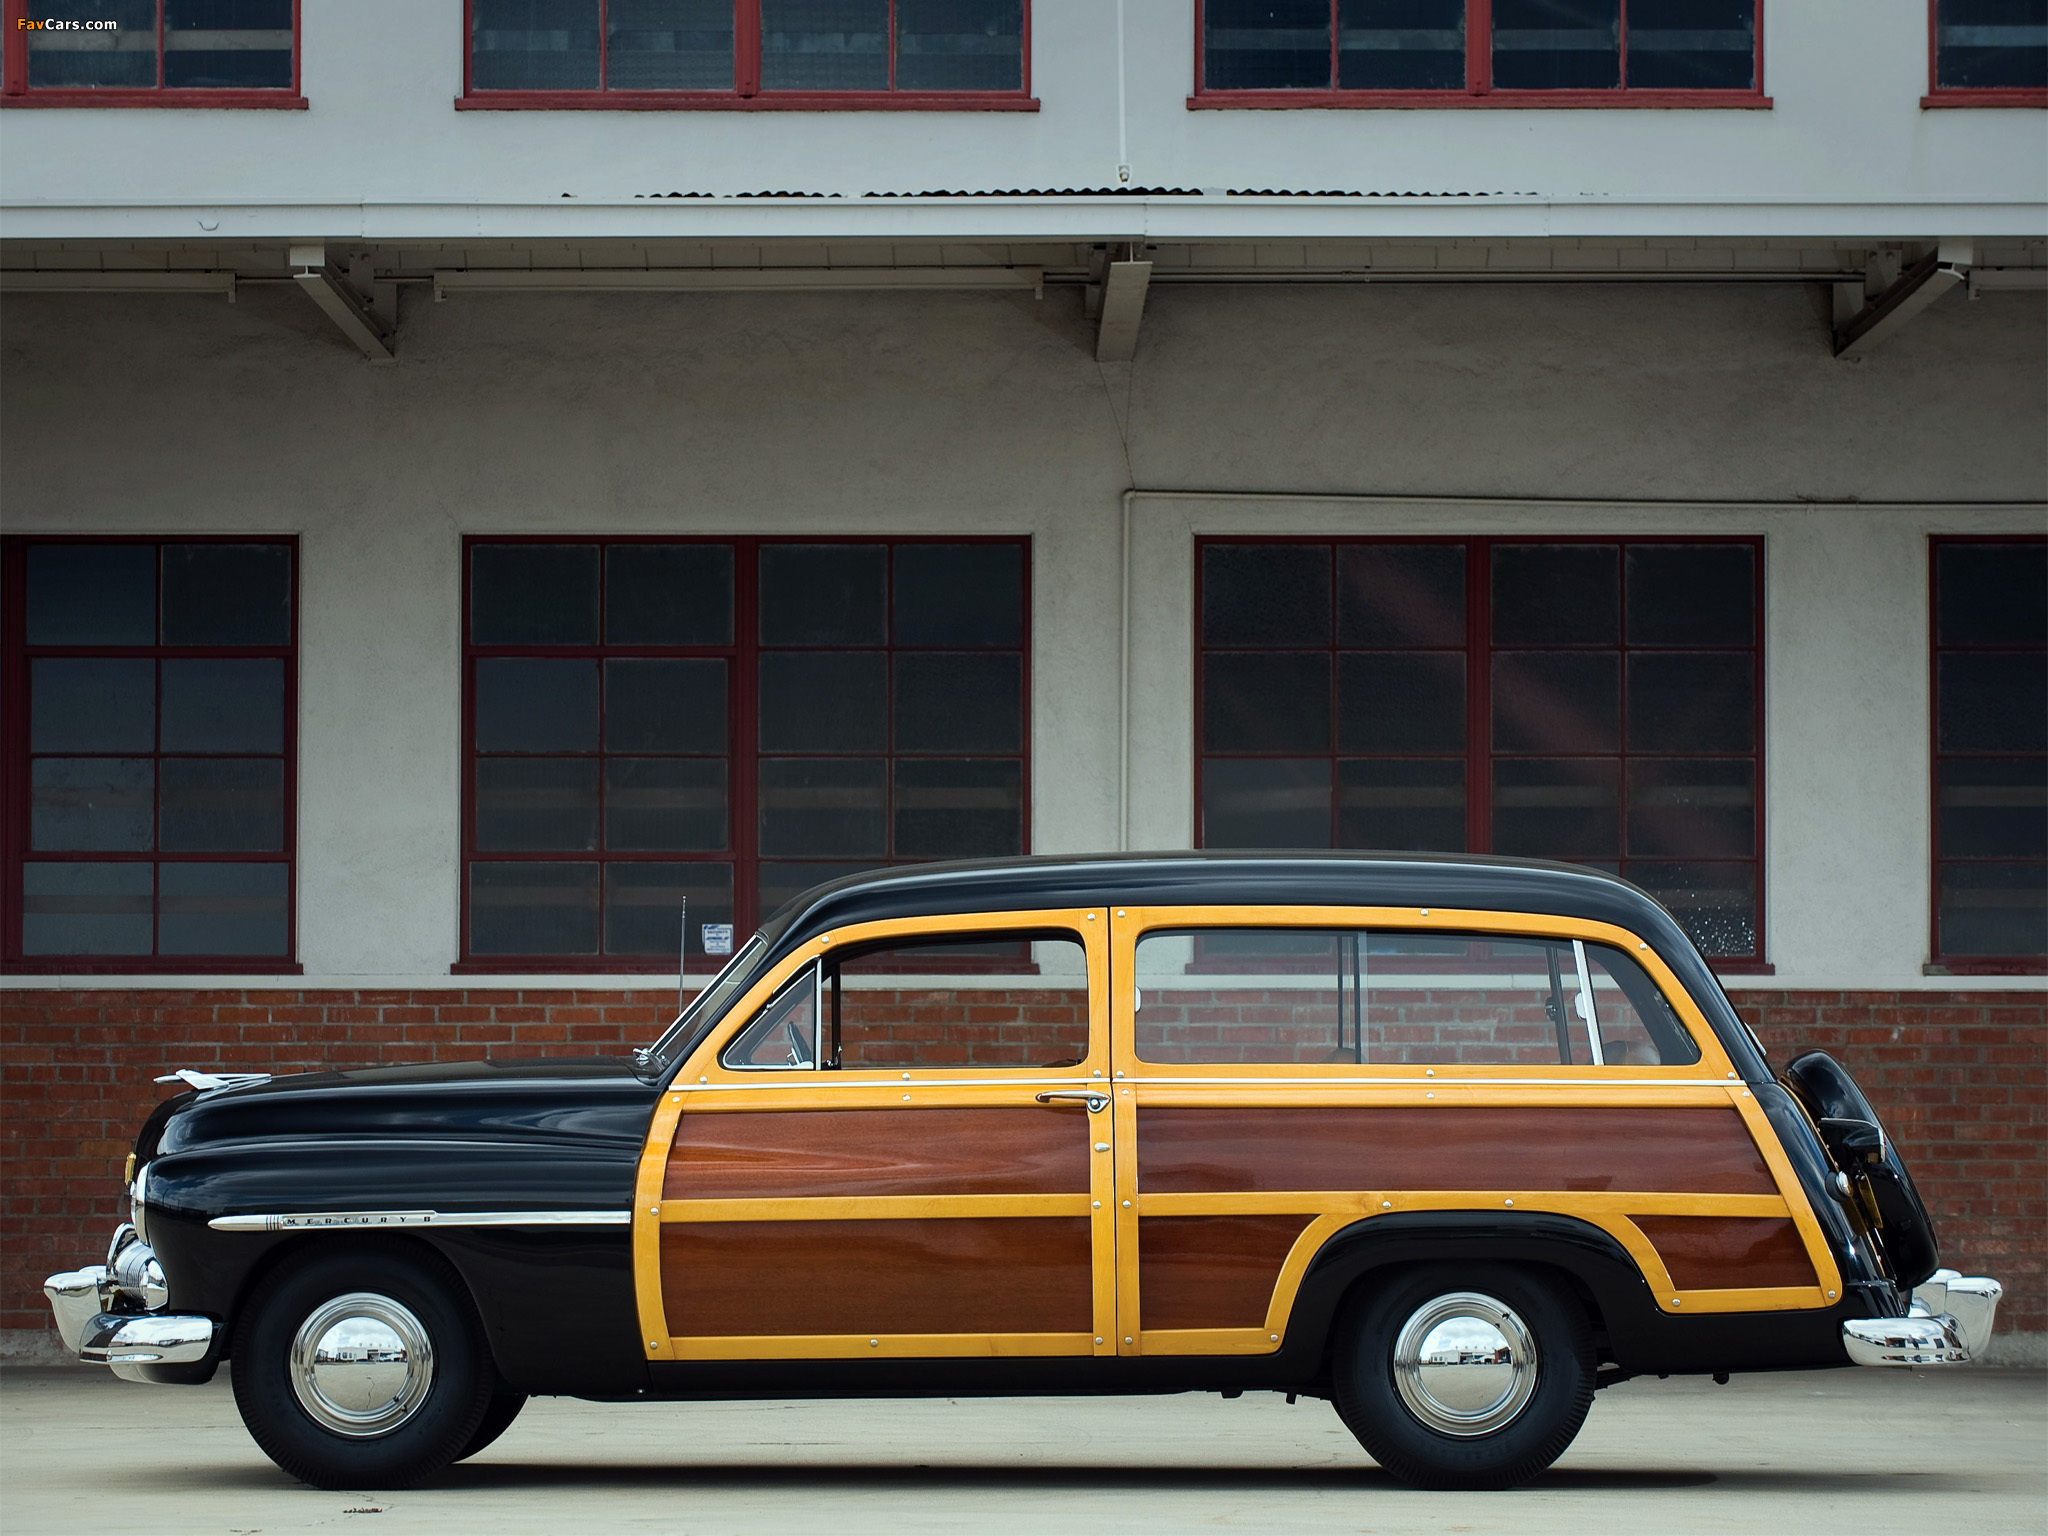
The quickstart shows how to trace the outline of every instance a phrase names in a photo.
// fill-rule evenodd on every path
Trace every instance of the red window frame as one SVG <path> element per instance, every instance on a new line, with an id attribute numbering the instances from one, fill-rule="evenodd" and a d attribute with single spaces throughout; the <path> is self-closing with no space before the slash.
<path id="1" fill-rule="evenodd" d="M 1939 79 L 1939 11 L 1941 0 L 1928 0 L 1928 45 L 1927 50 L 1928 90 L 1919 103 L 1923 109 L 1970 107 L 2048 107 L 2048 88 L 1977 88 L 1944 86 Z"/>
<path id="2" fill-rule="evenodd" d="M 1941 932 L 1941 881 L 1945 861 L 1941 838 L 1941 789 L 1940 760 L 1944 757 L 2000 756 L 2009 754 L 1942 752 L 1940 740 L 1940 660 L 1947 651 L 2021 650 L 2025 647 L 1998 645 L 1943 645 L 1940 638 L 1939 552 L 1944 548 L 1978 544 L 2007 545 L 2048 544 L 2048 536 L 2023 534 L 1933 536 L 1929 540 L 1928 570 L 1929 760 L 1929 881 L 1930 965 L 1942 973 L 1958 975 L 2048 975 L 2048 957 L 1949 956 L 1944 953 Z M 1973 859 L 1973 863 L 1998 861 Z"/>
<path id="3" fill-rule="evenodd" d="M 289 88 L 192 89 L 163 86 L 163 3 L 157 0 L 157 87 L 31 87 L 28 78 L 28 32 L 23 23 L 32 18 L 33 0 L 4 0 L 0 7 L 5 26 L 4 48 L 0 48 L 0 106 L 33 108 L 122 107 L 306 110 L 309 104 L 301 93 L 302 0 L 292 0 L 292 76 Z"/>
<path id="4" fill-rule="evenodd" d="M 0 811 L 0 974 L 302 974 L 297 958 L 297 679 L 300 626 L 300 554 L 298 537 L 251 535 L 101 537 L 55 534 L 0 539 L 0 609 L 6 616 L 0 639 L 0 761 L 4 761 L 6 788 Z M 282 954 L 255 956 L 132 955 L 24 956 L 22 942 L 24 864 L 40 857 L 30 849 L 30 660 L 41 657 L 148 657 L 152 660 L 279 657 L 284 663 L 283 815 L 280 852 L 199 853 L 62 851 L 63 862 L 172 863 L 282 863 L 287 867 L 286 948 Z M 291 552 L 290 629 L 284 646 L 116 646 L 29 646 L 26 639 L 27 552 L 31 546 L 81 544 L 169 547 L 211 544 L 284 546 Z M 149 756 L 161 762 L 161 746 Z"/>
<path id="5" fill-rule="evenodd" d="M 1203 535 L 1195 539 L 1193 643 L 1195 653 L 1193 730 L 1195 846 L 1203 846 L 1204 758 L 1328 758 L 1332 772 L 1330 847 L 1339 847 L 1336 764 L 1341 760 L 1447 759 L 1458 755 L 1449 752 L 1367 753 L 1341 751 L 1336 736 L 1337 655 L 1343 651 L 1333 614 L 1327 651 L 1332 658 L 1331 742 L 1326 752 L 1295 751 L 1210 753 L 1206 745 L 1204 697 L 1207 648 L 1203 636 L 1203 550 L 1212 545 L 1321 545 L 1331 550 L 1334 571 L 1336 552 L 1345 546 L 1428 545 L 1461 547 L 1465 552 L 1465 853 L 1492 853 L 1492 766 L 1497 759 L 1590 756 L 1622 763 L 1617 816 L 1625 829 L 1628 810 L 1626 763 L 1635 758 L 1693 756 L 1752 761 L 1753 802 L 1752 850 L 1747 858 L 1630 857 L 1624 850 L 1612 862 L 1621 865 L 1625 879 L 1629 863 L 1709 863 L 1750 866 L 1754 874 L 1756 943 L 1749 955 L 1707 955 L 1714 970 L 1726 974 L 1773 974 L 1775 968 L 1766 960 L 1765 791 L 1764 539 L 1760 536 L 1668 535 L 1532 535 L 1437 536 L 1377 535 L 1360 537 Z M 1753 658 L 1752 750 L 1747 753 L 1644 753 L 1627 751 L 1625 690 L 1622 703 L 1620 748 L 1613 753 L 1495 753 L 1492 741 L 1492 551 L 1499 546 L 1589 546 L 1614 546 L 1622 553 L 1621 601 L 1626 614 L 1626 550 L 1632 546 L 1679 545 L 1747 546 L 1754 551 L 1751 641 L 1747 647 L 1632 647 L 1623 639 L 1614 649 L 1625 658 L 1636 651 L 1747 649 Z M 1279 643 L 1265 648 L 1215 647 L 1220 652 L 1260 649 L 1313 652 L 1319 647 Z M 1570 650 L 1604 651 L 1609 647 L 1561 647 Z"/>
<path id="6" fill-rule="evenodd" d="M 889 0 L 891 90 L 882 91 L 762 91 L 761 86 L 761 0 L 734 0 L 734 90 L 611 91 L 602 87 L 571 90 L 501 90 L 477 88 L 472 82 L 474 0 L 463 0 L 462 93 L 454 103 L 458 110 L 771 111 L 1038 111 L 1040 104 L 1031 94 L 1032 0 L 1022 0 L 1021 87 L 1014 91 L 907 92 L 893 89 L 896 61 L 896 0 Z M 599 79 L 604 79 L 607 29 L 603 18 L 610 0 L 599 0 Z"/>
<path id="7" fill-rule="evenodd" d="M 471 950 L 470 869 L 475 862 L 595 862 L 601 866 L 613 862 L 731 864 L 733 871 L 733 917 L 735 950 L 767 914 L 760 910 L 758 775 L 762 756 L 879 757 L 892 765 L 901 758 L 983 757 L 1002 754 L 915 752 L 857 753 L 762 753 L 758 745 L 758 662 L 762 652 L 831 648 L 763 646 L 759 638 L 758 555 L 765 545 L 870 545 L 888 548 L 925 544 L 1012 545 L 1022 550 L 1020 654 L 1021 851 L 1029 852 L 1032 841 L 1032 541 L 1028 536 L 948 534 L 908 536 L 820 533 L 791 535 L 468 535 L 463 538 L 461 598 L 462 684 L 462 832 L 459 958 L 450 970 L 457 974 L 674 974 L 677 966 L 665 956 L 613 956 L 600 952 L 594 955 L 477 955 Z M 477 852 L 475 830 L 475 661 L 493 657 L 580 658 L 718 658 L 727 661 L 727 847 L 719 851 L 614 852 L 607 850 Z M 471 639 L 472 550 L 479 545 L 638 545 L 723 547 L 733 550 L 733 639 L 727 645 L 679 646 L 604 643 L 592 645 L 475 645 Z M 894 774 L 884 773 L 884 821 L 893 828 Z M 709 973 L 723 964 L 722 958 L 690 956 L 685 969 Z M 926 861 L 893 857 L 852 862 L 894 866 Z M 899 650 L 892 637 L 886 645 L 858 649 Z"/>
<path id="8" fill-rule="evenodd" d="M 1186 104 L 1191 109 L 1326 108 L 1705 108 L 1770 109 L 1774 103 L 1763 91 L 1764 0 L 1756 0 L 1753 87 L 1746 89 L 1631 89 L 1624 85 L 1611 90 L 1565 89 L 1556 90 L 1494 89 L 1492 82 L 1492 0 L 1466 0 L 1466 82 L 1463 90 L 1342 89 L 1336 86 L 1338 57 L 1337 0 L 1331 0 L 1331 86 L 1322 88 L 1256 89 L 1214 89 L 1205 84 L 1205 0 L 1195 0 L 1195 87 Z M 1623 0 L 1620 43 L 1622 78 L 1627 79 L 1627 2 Z"/>

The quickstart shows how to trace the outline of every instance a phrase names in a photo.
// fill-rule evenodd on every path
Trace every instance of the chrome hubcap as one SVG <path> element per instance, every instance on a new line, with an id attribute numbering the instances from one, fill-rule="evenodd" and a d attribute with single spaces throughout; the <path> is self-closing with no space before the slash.
<path id="1" fill-rule="evenodd" d="M 1427 1427 L 1446 1436 L 1469 1438 L 1492 1433 L 1512 1422 L 1524 1409 L 1536 1386 L 1538 1357 L 1534 1339 L 1521 1319 L 1500 1300 L 1472 1291 L 1437 1296 L 1413 1312 L 1399 1331 L 1394 1348 L 1393 1379 L 1403 1403 Z"/>
<path id="2" fill-rule="evenodd" d="M 300 1405 L 321 1427 L 350 1438 L 370 1438 L 391 1432 L 410 1420 L 422 1405 L 433 1382 L 434 1364 L 431 1340 L 415 1314 L 396 1300 L 375 1293 L 357 1292 L 336 1297 L 315 1309 L 301 1324 L 292 1342 L 289 1368 L 292 1387 Z"/>

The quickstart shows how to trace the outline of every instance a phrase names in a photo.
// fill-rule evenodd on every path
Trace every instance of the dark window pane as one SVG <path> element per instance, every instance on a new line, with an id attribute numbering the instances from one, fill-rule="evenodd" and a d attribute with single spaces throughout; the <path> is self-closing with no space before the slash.
<path id="1" fill-rule="evenodd" d="M 163 0 L 164 82 L 167 87 L 218 89 L 283 89 L 292 86 L 293 0 Z"/>
<path id="2" fill-rule="evenodd" d="M 1022 764 L 1013 760 L 900 760 L 894 766 L 894 853 L 903 858 L 956 858 L 1005 856 L 1022 853 Z"/>
<path id="3" fill-rule="evenodd" d="M 881 751 L 886 749 L 886 653 L 848 651 L 772 653 L 759 657 L 759 738 L 762 751 Z"/>
<path id="4" fill-rule="evenodd" d="M 1204 742 L 1209 751 L 1315 752 L 1329 750 L 1331 735 L 1330 704 L 1330 658 L 1327 653 L 1209 653 L 1204 659 Z"/>
<path id="5" fill-rule="evenodd" d="M 149 659 L 49 658 L 31 662 L 31 749 L 36 752 L 151 752 L 155 745 L 155 663 Z"/>
<path id="6" fill-rule="evenodd" d="M 1339 0 L 1338 84 L 1346 90 L 1422 89 L 1463 90 L 1466 82 L 1466 14 L 1464 0 Z"/>
<path id="7" fill-rule="evenodd" d="M 1419 760 L 1341 761 L 1337 764 L 1337 844 L 1342 848 L 1458 852 L 1466 848 L 1465 764 L 1460 760 Z"/>
<path id="8" fill-rule="evenodd" d="M 162 547 L 162 641 L 173 646 L 280 646 L 290 643 L 292 550 L 280 544 L 168 544 Z"/>
<path id="9" fill-rule="evenodd" d="M 481 752 L 594 751 L 598 740 L 598 663 L 592 660 L 484 658 L 476 661 L 475 710 L 476 749 Z"/>
<path id="10" fill-rule="evenodd" d="M 1937 0 L 1937 78 L 1943 88 L 2048 89 L 2048 0 Z"/>
<path id="11" fill-rule="evenodd" d="M 896 0 L 898 35 L 895 88 L 908 91 L 1016 91 L 1022 89 L 1022 40 L 1023 0 Z"/>
<path id="12" fill-rule="evenodd" d="M 470 867 L 470 908 L 471 952 L 478 955 L 533 954 L 589 955 L 598 952 L 598 869 L 596 862 L 474 862 Z"/>
<path id="13" fill-rule="evenodd" d="M 1751 646 L 1755 641 L 1755 549 L 1746 545 L 1633 545 L 1626 553 L 1627 639 L 1632 646 Z"/>
<path id="14" fill-rule="evenodd" d="M 1968 863 L 1947 861 L 1941 866 L 1938 915 L 1942 953 L 1947 956 L 2033 957 L 2048 954 L 2048 865 L 2041 862 Z"/>
<path id="15" fill-rule="evenodd" d="M 1620 84 L 1619 21 L 1620 0 L 1495 0 L 1493 15 L 1493 76 L 1496 89 L 1612 89 Z"/>
<path id="16" fill-rule="evenodd" d="M 1620 660 L 1612 653 L 1549 652 L 1495 654 L 1491 685 L 1494 749 L 1505 752 L 1610 752 L 1618 749 L 1620 740 Z"/>
<path id="17" fill-rule="evenodd" d="M 152 949 L 152 865 L 144 863 L 79 863 L 27 862 L 23 868 L 23 950 L 26 955 L 148 954 Z"/>
<path id="18" fill-rule="evenodd" d="M 1415 646 L 1461 647 L 1466 641 L 1465 549 L 1458 545 L 1400 545 L 1366 544 L 1341 547 L 1337 559 L 1338 644 L 1347 646 L 1386 648 Z"/>
<path id="19" fill-rule="evenodd" d="M 166 863 L 158 866 L 159 952 L 168 955 L 278 956 L 287 954 L 290 865 L 283 863 Z"/>
<path id="20" fill-rule="evenodd" d="M 273 758 L 166 758 L 161 761 L 159 846 L 167 852 L 270 852 L 283 850 L 284 802 L 283 761 Z"/>
<path id="21" fill-rule="evenodd" d="M 759 549 L 760 641 L 766 645 L 878 645 L 884 643 L 886 548 L 880 545 L 818 544 L 770 544 Z"/>
<path id="22" fill-rule="evenodd" d="M 727 664 L 723 659 L 615 659 L 604 662 L 605 708 L 604 738 L 608 751 L 719 754 L 728 751 Z"/>
<path id="23" fill-rule="evenodd" d="M 793 759 L 763 759 L 759 765 L 759 834 L 763 856 L 879 858 L 886 854 L 884 761 L 876 759 Z"/>
<path id="24" fill-rule="evenodd" d="M 38 758 L 31 763 L 30 847 L 40 851 L 142 851 L 151 848 L 154 831 L 154 764 L 147 758 Z"/>
<path id="25" fill-rule="evenodd" d="M 895 751 L 962 751 L 1011 752 L 1022 750 L 1022 662 L 1017 654 L 910 653 L 895 657 Z"/>
<path id="26" fill-rule="evenodd" d="M 606 87 L 615 90 L 733 90 L 734 0 L 609 0 L 607 7 Z"/>
<path id="27" fill-rule="evenodd" d="M 1629 863 L 1622 868 L 1623 877 L 1652 894 L 1666 907 L 1685 932 L 1706 955 L 1746 958 L 1759 953 L 1755 865 L 1750 863 Z"/>
<path id="28" fill-rule="evenodd" d="M 1462 751 L 1465 745 L 1466 659 L 1463 652 L 1377 652 L 1341 654 L 1338 659 L 1338 750 L 1368 752 Z"/>
<path id="29" fill-rule="evenodd" d="M 1288 544 L 1207 544 L 1202 549 L 1202 619 L 1204 643 L 1213 646 L 1324 645 L 1330 641 L 1331 557 L 1328 546 Z"/>
<path id="30" fill-rule="evenodd" d="M 1755 83 L 1754 0 L 1628 0 L 1627 86 L 1636 89 L 1750 89 Z"/>
<path id="31" fill-rule="evenodd" d="M 888 0 L 762 0 L 761 87 L 765 90 L 885 90 L 888 85 Z"/>
<path id="32" fill-rule="evenodd" d="M 706 958 L 702 931 L 706 924 L 733 924 L 733 872 L 730 864 L 690 862 L 620 862 L 605 867 L 605 953 L 615 954 L 675 956 L 686 931 L 688 963 Z"/>
<path id="33" fill-rule="evenodd" d="M 1502 759 L 1493 764 L 1493 852 L 1513 856 L 1579 860 L 1611 858 L 1620 852 L 1620 763 L 1611 759 Z"/>
<path id="34" fill-rule="evenodd" d="M 1023 634 L 1023 548 L 1014 544 L 915 544 L 895 546 L 893 581 L 893 638 L 895 645 L 961 648 L 1018 646 Z"/>
<path id="35" fill-rule="evenodd" d="M 474 0 L 471 81 L 476 90 L 537 90 L 594 89 L 599 85 L 599 0 Z"/>
<path id="36" fill-rule="evenodd" d="M 26 638 L 28 645 L 153 645 L 156 640 L 157 548 L 153 545 L 98 544 L 38 545 L 27 549 Z"/>
<path id="37" fill-rule="evenodd" d="M 1992 544 L 1939 543 L 1935 549 L 1937 577 L 1936 637 L 1938 645 L 2048 645 L 2048 542 Z"/>
<path id="38" fill-rule="evenodd" d="M 35 30 L 26 35 L 31 86 L 127 88 L 153 88 L 157 83 L 157 44 L 154 0 L 39 0 L 32 12 L 33 18 L 116 23 L 112 31 Z"/>
<path id="39" fill-rule="evenodd" d="M 727 645 L 733 640 L 734 563 L 732 548 L 724 545 L 665 545 L 633 544 L 606 547 L 604 631 L 606 642 L 613 645 Z"/>
<path id="40" fill-rule="evenodd" d="M 1937 672 L 1939 695 L 1938 748 L 1944 751 L 2001 751 L 2039 753 L 2048 747 L 2048 653 L 1950 652 L 1939 657 Z"/>
<path id="41" fill-rule="evenodd" d="M 1204 8 L 1204 82 L 1207 89 L 1278 89 L 1327 88 L 1331 83 L 1330 11 L 1327 0 L 1208 0 Z"/>
<path id="42" fill-rule="evenodd" d="M 1943 857 L 2048 858 L 2048 758 L 2030 757 L 1936 760 L 1939 847 Z"/>
<path id="43" fill-rule="evenodd" d="M 1755 665 L 1752 652 L 1734 653 L 1634 653 L 1628 659 L 1628 746 L 1635 752 L 1750 752 L 1755 742 Z"/>
<path id="44" fill-rule="evenodd" d="M 605 846 L 612 851 L 714 851 L 728 847 L 727 764 L 723 759 L 611 758 L 605 764 Z"/>
<path id="45" fill-rule="evenodd" d="M 817 885 L 846 876 L 866 872 L 882 866 L 872 861 L 822 861 L 780 862 L 764 861 L 760 866 L 760 908 L 764 923 L 795 898 Z"/>
<path id="46" fill-rule="evenodd" d="M 1628 853 L 1657 858 L 1750 857 L 1756 853 L 1754 760 L 1722 760 L 1634 759 L 1628 764 Z"/>
<path id="47" fill-rule="evenodd" d="M 1201 845 L 1208 848 L 1328 848 L 1331 840 L 1331 765 L 1327 759 L 1209 759 L 1203 764 Z"/>
<path id="48" fill-rule="evenodd" d="M 477 544 L 471 548 L 471 643 L 478 645 L 585 645 L 598 641 L 598 550 L 596 545 L 522 544 Z"/>
<path id="49" fill-rule="evenodd" d="M 1492 561 L 1492 640 L 1503 646 L 1612 645 L 1619 640 L 1619 581 L 1618 550 L 1614 545 L 1496 545 Z"/>
<path id="50" fill-rule="evenodd" d="M 162 751 L 169 752 L 279 753 L 284 749 L 284 661 L 272 658 L 238 659 L 194 658 L 165 660 L 162 664 Z"/>
<path id="51" fill-rule="evenodd" d="M 478 758 L 475 763 L 475 847 L 487 851 L 584 851 L 596 848 L 598 819 L 598 764 L 595 758 L 513 758 Z"/>

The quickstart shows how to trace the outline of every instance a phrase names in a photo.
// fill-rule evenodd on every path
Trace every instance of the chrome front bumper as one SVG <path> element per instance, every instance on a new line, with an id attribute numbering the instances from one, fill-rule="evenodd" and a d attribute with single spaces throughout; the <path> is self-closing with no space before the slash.
<path id="1" fill-rule="evenodd" d="M 144 1382 L 159 1380 L 151 1366 L 196 1366 L 207 1360 L 213 1346 L 214 1324 L 208 1317 L 167 1313 L 168 1290 L 154 1255 L 132 1226 L 124 1223 L 115 1234 L 106 1263 L 54 1275 L 45 1280 L 44 1289 L 65 1347 L 88 1363 L 106 1364 L 122 1379 Z"/>
<path id="2" fill-rule="evenodd" d="M 1944 1268 L 1915 1290 L 1907 1317 L 1848 1320 L 1841 1326 L 1846 1353 L 1855 1364 L 1871 1366 L 1927 1366 L 1967 1364 L 1982 1358 L 1994 1327 L 1996 1309 L 2004 1291 L 1995 1279 L 1964 1276 Z"/>

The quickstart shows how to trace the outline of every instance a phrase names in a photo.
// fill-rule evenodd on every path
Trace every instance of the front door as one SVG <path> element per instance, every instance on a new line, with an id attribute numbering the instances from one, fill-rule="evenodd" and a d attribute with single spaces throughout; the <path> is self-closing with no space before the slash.
<path id="1" fill-rule="evenodd" d="M 852 925 L 809 942 L 774 969 L 680 1071 L 657 1116 L 643 1165 L 635 1234 L 641 1313 L 650 1360 L 1082 1355 L 1114 1352 L 1113 1117 L 1108 1111 L 1107 942 L 1105 913 L 1081 908 Z"/>

